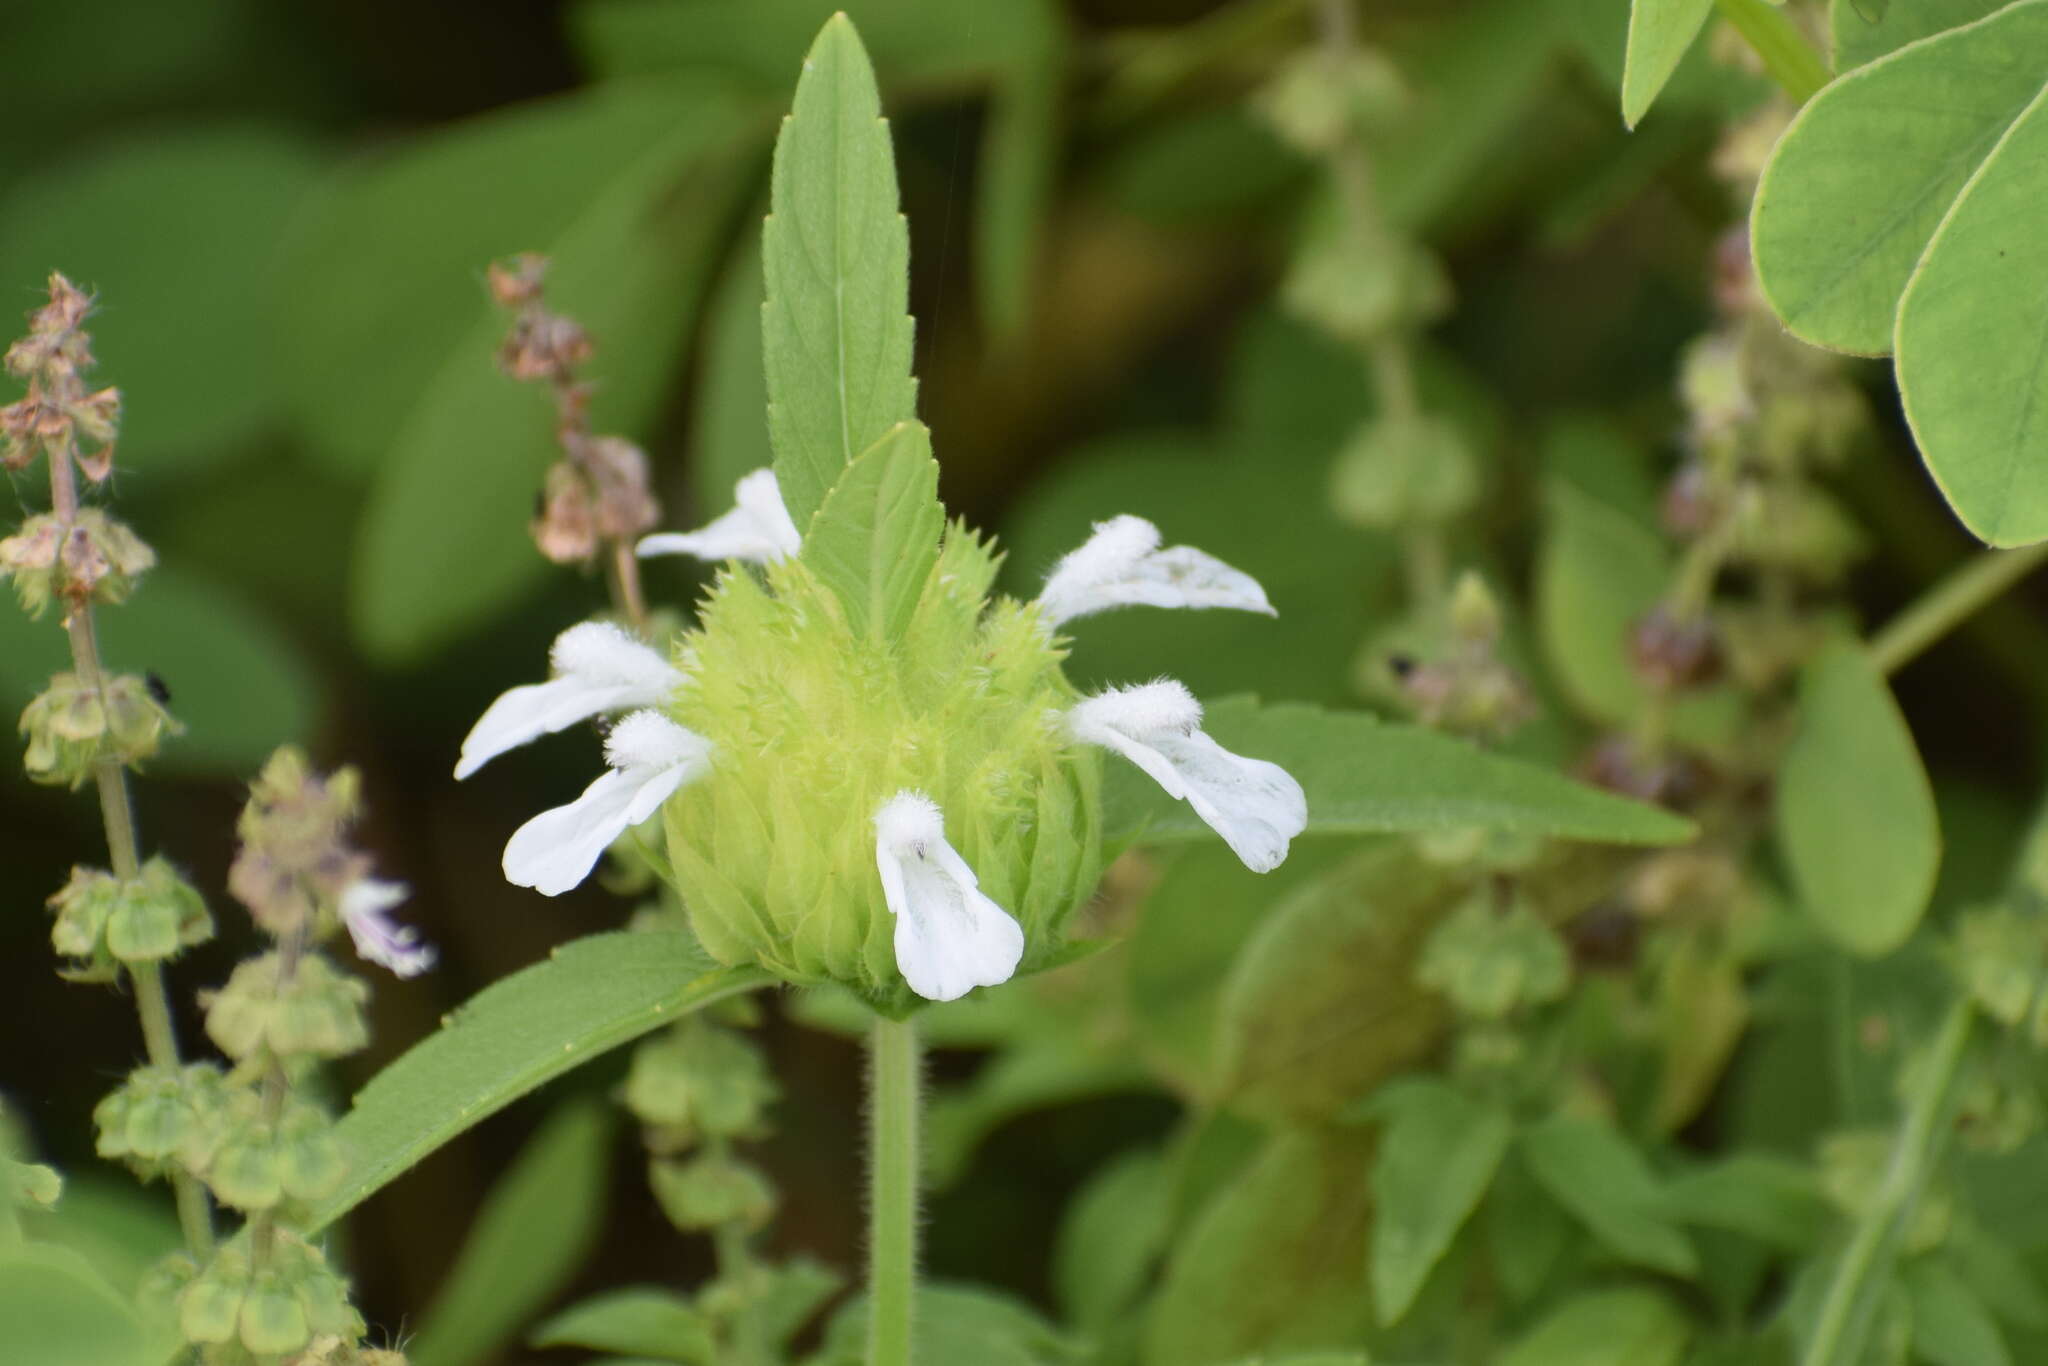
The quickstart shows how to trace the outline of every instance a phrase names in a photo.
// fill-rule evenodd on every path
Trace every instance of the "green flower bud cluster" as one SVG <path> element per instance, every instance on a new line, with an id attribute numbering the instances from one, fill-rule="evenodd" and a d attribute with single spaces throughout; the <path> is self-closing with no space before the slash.
<path id="1" fill-rule="evenodd" d="M 368 860 L 347 845 L 345 835 L 360 811 L 360 780 L 353 768 L 344 767 L 324 777 L 314 772 L 302 751 L 287 745 L 275 752 L 251 787 L 251 793 L 237 824 L 241 845 L 229 873 L 229 887 L 262 928 L 280 937 L 300 930 L 316 938 L 335 929 L 342 891 L 368 874 Z"/>
<path id="2" fill-rule="evenodd" d="M 1502 658 L 1498 649 L 1501 625 L 1499 606 L 1479 575 L 1468 571 L 1458 579 L 1446 611 L 1419 610 L 1369 638 L 1357 656 L 1354 672 L 1362 691 L 1402 706 L 1424 723 L 1463 735 L 1496 740 L 1505 738 L 1536 715 L 1535 697 L 1525 678 Z"/>
<path id="3" fill-rule="evenodd" d="M 704 1230 L 733 1225 L 751 1230 L 766 1224 L 776 1206 L 776 1194 L 764 1173 L 731 1155 L 731 1144 L 767 1135 L 766 1111 L 778 1094 L 760 1050 L 734 1031 L 693 1018 L 640 1045 L 635 1053 L 621 1099 L 643 1123 L 650 1156 L 649 1180 L 663 1211 L 679 1229 Z"/>
<path id="4" fill-rule="evenodd" d="M 301 954 L 288 971 L 281 953 L 274 952 L 239 964 L 224 987 L 202 995 L 207 1033 L 228 1057 L 244 1062 L 263 1054 L 282 1060 L 341 1057 L 365 1047 L 368 1035 L 363 1010 L 369 988 L 315 951 Z"/>
<path id="5" fill-rule="evenodd" d="M 53 513 L 31 516 L 15 534 L 0 540 L 0 578 L 11 578 L 22 608 L 32 618 L 39 618 L 54 598 L 109 603 L 125 602 L 144 573 L 155 565 L 155 553 L 130 529 L 97 508 L 81 509 L 68 526 Z"/>
<path id="6" fill-rule="evenodd" d="M 57 916 L 50 935 L 57 954 L 76 962 L 64 975 L 73 980 L 107 982 L 114 980 L 119 964 L 163 961 L 213 936 L 213 922 L 199 893 L 159 856 L 144 865 L 135 879 L 124 881 L 105 871 L 75 867 L 67 884 L 48 901 Z"/>
<path id="7" fill-rule="evenodd" d="M 172 1165 L 198 1176 L 206 1170 L 219 1148 L 237 1092 L 218 1067 L 208 1062 L 182 1065 L 148 1065 L 135 1070 L 95 1108 L 96 1150 L 101 1157 L 123 1161 L 145 1179 L 163 1175 Z"/>
<path id="8" fill-rule="evenodd" d="M 1385 412 L 1367 420 L 1346 440 L 1333 466 L 1330 490 L 1333 505 L 1340 518 L 1365 529 L 1388 531 L 1448 523 L 1470 511 L 1478 500 L 1481 483 L 1478 459 L 1468 439 L 1453 421 L 1428 413 Z"/>
<path id="9" fill-rule="evenodd" d="M 154 756 L 166 731 L 175 734 L 180 728 L 152 693 L 145 679 L 135 675 L 107 675 L 96 686 L 69 672 L 54 675 L 48 688 L 25 708 L 17 728 L 28 738 L 23 764 L 31 780 L 77 788 L 93 773 L 96 763 L 111 758 L 131 768 Z"/>
<path id="10" fill-rule="evenodd" d="M 1336 152 L 1352 137 L 1382 135 L 1393 130 L 1412 103 L 1411 92 L 1395 66 L 1382 51 L 1360 48 L 1334 57 L 1323 51 L 1302 52 L 1284 63 L 1269 84 L 1254 99 L 1254 108 L 1282 140 L 1307 155 L 1324 156 Z"/>
<path id="11" fill-rule="evenodd" d="M 188 1283 L 177 1297 L 178 1323 L 187 1341 L 201 1346 L 208 1366 L 267 1363 L 305 1349 L 320 1339 L 335 1339 L 323 1360 L 342 1361 L 338 1348 L 359 1338 L 367 1326 L 349 1303 L 347 1283 L 329 1267 L 322 1251 L 293 1233 L 272 1227 L 259 1257 L 248 1230 L 222 1246 L 209 1265 Z"/>
<path id="12" fill-rule="evenodd" d="M 1894 1134 L 1881 1128 L 1830 1134 L 1818 1147 L 1821 1192 L 1843 1213 L 1861 1219 L 1884 1199 L 1885 1181 L 1893 1160 Z M 1954 1216 L 1954 1190 L 1936 1173 L 1920 1195 L 1900 1235 L 1900 1249 L 1908 1255 L 1929 1251 L 1946 1241 Z"/>
<path id="13" fill-rule="evenodd" d="M 1100 762 L 1094 749 L 1072 743 L 1057 718 L 1078 696 L 1061 672 L 1063 652 L 1030 606 L 988 598 L 998 559 L 983 542 L 957 526 L 947 539 L 902 637 L 880 649 L 848 626 L 840 598 L 799 559 L 779 561 L 761 579 L 746 571 L 722 574 L 702 610 L 699 627 L 677 643 L 687 680 L 669 705 L 672 718 L 715 744 L 716 779 L 686 785 L 664 804 L 668 853 L 696 935 L 720 962 L 757 962 L 796 984 L 848 984 L 885 1013 L 902 1013 L 920 1004 L 896 967 L 891 916 L 876 869 L 874 813 L 905 788 L 923 792 L 946 813 L 946 837 L 979 878 L 979 889 L 1019 921 L 1026 941 L 1021 972 L 1035 970 L 1055 952 L 1066 915 L 1089 899 L 1099 874 Z"/>
<path id="14" fill-rule="evenodd" d="M 2035 1046 L 2048 1046 L 2048 917 L 2004 902 L 1967 910 L 1959 919 L 1950 953 L 1951 968 L 1961 986 L 1990 1018 L 2025 1035 Z"/>
<path id="15" fill-rule="evenodd" d="M 1280 302 L 1290 313 L 1338 339 L 1363 346 L 1398 333 L 1413 331 L 1443 316 L 1452 303 L 1449 280 L 1436 256 L 1422 245 L 1382 230 L 1361 231 L 1348 224 L 1314 235 L 1295 256 L 1281 285 Z"/>
<path id="16" fill-rule="evenodd" d="M 1570 951 L 1560 935 L 1537 914 L 1526 895 L 1517 891 L 1504 901 L 1493 885 L 1479 887 L 1433 931 L 1424 946 L 1417 970 L 1417 982 L 1444 995 L 1462 1015 L 1496 1021 L 1522 1008 L 1560 999 L 1571 982 Z"/>

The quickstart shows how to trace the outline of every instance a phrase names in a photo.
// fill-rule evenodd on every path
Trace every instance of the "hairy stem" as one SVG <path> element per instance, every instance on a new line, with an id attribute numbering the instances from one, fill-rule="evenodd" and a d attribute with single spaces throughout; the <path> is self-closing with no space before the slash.
<path id="1" fill-rule="evenodd" d="M 867 1366 L 908 1366 L 912 1358 L 912 1330 L 915 1296 L 919 1152 L 920 1058 L 914 1023 L 876 1018 L 870 1041 L 869 1340 Z"/>
<path id="2" fill-rule="evenodd" d="M 1758 55 L 1768 73 L 1794 101 L 1803 104 L 1832 79 L 1827 62 L 1784 13 L 1761 0 L 1715 0 L 1720 13 Z"/>
<path id="3" fill-rule="evenodd" d="M 1884 674 L 1893 674 L 2048 558 L 2048 541 L 2017 549 L 1989 551 L 1979 554 L 1943 578 L 1890 620 L 1870 641 L 1871 656 Z"/>
<path id="4" fill-rule="evenodd" d="M 1954 1080 L 1965 1053 L 1974 1021 L 1974 1009 L 1967 997 L 1951 1006 L 1897 1135 L 1881 1187 L 1869 1208 L 1861 1215 L 1850 1242 L 1837 1265 L 1800 1366 L 1838 1366 L 1861 1358 L 1883 1267 L 1897 1247 L 1899 1235 L 1914 1208 L 1940 1154 L 1953 1110 Z"/>

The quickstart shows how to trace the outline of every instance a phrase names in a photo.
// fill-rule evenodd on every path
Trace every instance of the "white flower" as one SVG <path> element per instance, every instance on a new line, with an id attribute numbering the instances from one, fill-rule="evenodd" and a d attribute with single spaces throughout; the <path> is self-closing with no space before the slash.
<path id="1" fill-rule="evenodd" d="M 651 817 L 675 790 L 709 770 L 711 742 L 656 712 L 640 710 L 622 719 L 612 730 L 605 747 L 611 770 L 597 779 L 573 803 L 541 813 L 514 833 L 504 851 L 503 868 L 508 881 L 554 897 L 582 883 L 609 845 L 626 830 Z"/>
<path id="2" fill-rule="evenodd" d="M 1174 798 L 1187 800 L 1200 818 L 1221 835 L 1246 866 L 1256 872 L 1268 872 L 1284 860 L 1291 839 L 1303 831 L 1307 820 L 1306 796 L 1299 784 L 1279 765 L 1233 754 L 1199 729 L 1202 708 L 1183 685 L 1170 679 L 1106 691 L 1075 706 L 1066 714 L 1070 733 L 1077 739 L 1111 749 L 1137 765 Z"/>
<path id="3" fill-rule="evenodd" d="M 764 467 L 742 477 L 735 486 L 736 506 L 701 529 L 685 533 L 660 533 L 645 537 L 636 545 L 636 554 L 643 557 L 684 553 L 706 561 L 734 559 L 768 563 L 798 555 L 801 542 L 800 534 L 785 506 L 774 471 Z"/>
<path id="4" fill-rule="evenodd" d="M 464 740 L 454 777 L 464 779 L 497 755 L 601 713 L 659 704 L 684 678 L 658 651 L 640 642 L 613 624 L 587 621 L 562 632 L 551 647 L 552 678 L 546 683 L 518 686 L 503 694 L 489 707 Z"/>
<path id="5" fill-rule="evenodd" d="M 429 969 L 437 959 L 434 948 L 421 942 L 417 930 L 394 922 L 388 913 L 408 897 L 410 889 L 403 883 L 361 876 L 347 886 L 339 898 L 339 913 L 361 959 L 383 966 L 400 978 L 409 978 Z"/>
<path id="6" fill-rule="evenodd" d="M 1155 524 L 1136 516 L 1122 515 L 1096 525 L 1092 538 L 1056 563 L 1037 601 L 1042 619 L 1050 626 L 1120 606 L 1139 605 L 1172 608 L 1228 608 L 1276 615 L 1262 588 L 1253 578 L 1212 556 L 1186 545 L 1160 549 L 1161 534 Z"/>
<path id="7" fill-rule="evenodd" d="M 895 916 L 894 945 L 897 964 L 909 986 L 922 997 L 937 1001 L 952 1001 L 977 986 L 992 986 L 1013 976 L 1024 951 L 1024 935 L 1017 921 L 978 889 L 977 877 L 945 839 L 940 808 L 923 794 L 906 790 L 897 793 L 875 813 L 876 860 L 888 909 Z"/>

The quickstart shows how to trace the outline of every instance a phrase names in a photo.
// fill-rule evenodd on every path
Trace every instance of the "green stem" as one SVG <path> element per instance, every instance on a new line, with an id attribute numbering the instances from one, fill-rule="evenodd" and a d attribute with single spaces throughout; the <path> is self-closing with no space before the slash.
<path id="1" fill-rule="evenodd" d="M 1830 1284 L 1801 1366 L 1835 1366 L 1860 1358 L 1882 1265 L 1897 1245 L 1899 1233 L 1911 1215 L 1940 1152 L 1953 1111 L 1954 1080 L 1968 1043 L 1975 1018 L 1967 997 L 1950 1007 L 1898 1134 L 1881 1187 L 1869 1208 L 1862 1214 Z"/>
<path id="2" fill-rule="evenodd" d="M 1942 579 L 1888 622 L 1870 641 L 1871 656 L 1885 675 L 1894 673 L 2048 558 L 2048 541 L 2016 549 L 1990 551 L 1976 556 Z"/>
<path id="3" fill-rule="evenodd" d="M 1724 19 L 1737 30 L 1762 61 L 1766 70 L 1793 100 L 1803 105 L 1832 79 L 1828 64 L 1782 11 L 1760 0 L 1715 0 Z"/>
<path id="4" fill-rule="evenodd" d="M 909 1366 L 912 1356 L 912 1326 L 915 1297 L 917 1212 L 919 1160 L 919 1055 L 914 1023 L 877 1018 L 870 1040 L 869 1345 L 867 1366 Z"/>

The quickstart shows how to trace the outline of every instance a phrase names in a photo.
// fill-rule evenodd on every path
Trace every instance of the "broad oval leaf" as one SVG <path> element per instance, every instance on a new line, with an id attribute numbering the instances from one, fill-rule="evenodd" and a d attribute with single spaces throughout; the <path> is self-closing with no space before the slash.
<path id="1" fill-rule="evenodd" d="M 1689 1239 L 1667 1219 L 1663 1191 L 1640 1151 L 1616 1131 L 1602 1123 L 1560 1115 L 1542 1122 L 1524 1134 L 1519 1147 L 1530 1173 L 1549 1195 L 1579 1220 L 1607 1250 L 1623 1260 L 1679 1276 L 1690 1276 L 1697 1270 L 1698 1260 Z"/>
<path id="2" fill-rule="evenodd" d="M 937 495 L 939 468 L 932 455 L 930 432 L 921 422 L 911 421 L 897 424 L 845 468 L 827 494 L 802 548 L 802 558 L 840 595 L 851 631 L 877 641 L 892 641 L 903 633 L 937 558 L 946 515 Z"/>
<path id="3" fill-rule="evenodd" d="M 2048 202 L 2048 79 L 2048 35 L 2036 52 L 2038 94 L 1974 174 L 1936 232 L 1899 305 L 1896 343 L 1898 379 L 1905 411 L 1930 472 L 1964 525 L 1991 545 L 2017 545 L 2048 538 L 2048 292 L 2048 233 L 2042 232 L 2042 205 Z M 2044 7 L 2042 28 L 2048 34 L 2048 7 Z"/>
<path id="4" fill-rule="evenodd" d="M 26 1243 L 0 1250 L 0 1360 L 47 1366 L 153 1366 L 169 1356 L 162 1344 L 152 1342 L 127 1295 L 107 1284 L 77 1253 L 65 1248 Z"/>
<path id="5" fill-rule="evenodd" d="M 1224 748 L 1279 764 L 1300 782 L 1308 796 L 1309 834 L 1354 834 L 1482 828 L 1607 843 L 1672 845 L 1692 838 L 1693 824 L 1676 815 L 1576 783 L 1537 765 L 1486 752 L 1464 741 L 1417 726 L 1384 723 L 1367 714 L 1330 712 L 1304 703 L 1261 707 L 1254 698 L 1231 698 L 1208 706 L 1203 726 Z M 1105 775 L 1105 838 L 1154 845 L 1208 838 L 1212 834 L 1187 805 L 1173 801 L 1128 763 L 1112 762 Z"/>
<path id="6" fill-rule="evenodd" d="M 851 23 L 842 12 L 828 21 L 805 59 L 790 112 L 776 141 L 771 180 L 771 212 L 762 229 L 766 297 L 762 317 L 769 425 L 781 491 L 796 526 L 805 533 L 841 471 L 897 424 L 915 419 L 916 382 L 912 375 L 913 324 L 908 312 L 908 232 L 898 202 L 894 155 L 871 64 Z"/>
<path id="7" fill-rule="evenodd" d="M 714 1363 L 717 1349 L 711 1321 L 693 1305 L 671 1291 L 649 1286 L 614 1290 L 573 1305 L 536 1327 L 528 1337 L 529 1345 L 539 1348 L 573 1346 L 688 1363 Z"/>
<path id="8" fill-rule="evenodd" d="M 1561 1304 L 1499 1357 L 1501 1366 L 1675 1366 L 1693 1332 L 1686 1315 L 1662 1293 L 1644 1288 L 1619 1288 L 1583 1293 Z"/>
<path id="9" fill-rule="evenodd" d="M 1052 1267 L 1053 1290 L 1066 1318 L 1082 1331 L 1096 1333 L 1117 1323 L 1137 1299 L 1151 1270 L 1168 1243 L 1171 1229 L 1172 1169 L 1161 1151 L 1141 1148 L 1118 1157 L 1093 1175 L 1067 1206 L 1059 1228 Z"/>
<path id="10" fill-rule="evenodd" d="M 1886 0 L 1830 0 L 1830 21 L 1837 69 L 1845 71 L 1884 56 L 1907 43 L 1979 20 L 2003 7 L 2010 0 L 1905 0 L 1901 3 L 1890 3 Z"/>
<path id="11" fill-rule="evenodd" d="M 1382 1325 L 1397 1322 L 1413 1304 L 1429 1274 L 1485 1194 L 1509 1148 L 1513 1133 L 1512 1117 L 1496 1104 L 1470 1098 L 1447 1082 L 1434 1078 L 1420 1078 L 1383 1088 L 1374 1098 L 1373 1111 L 1386 1117 L 1370 1179 L 1374 1201 L 1371 1272 L 1375 1307 Z"/>
<path id="12" fill-rule="evenodd" d="M 1714 5 L 1714 0 L 1634 0 L 1631 4 L 1621 98 L 1624 122 L 1632 129 L 1637 125 L 1697 37 Z"/>
<path id="13" fill-rule="evenodd" d="M 593 1248 L 604 1220 L 615 1112 L 591 1097 L 570 1100 L 551 1115 L 492 1187 L 452 1266 L 424 1315 L 419 1336 L 406 1344 L 407 1359 L 414 1366 L 466 1366 L 486 1358 L 574 1277 Z"/>
<path id="14" fill-rule="evenodd" d="M 1941 855 L 1940 831 L 1931 788 L 1910 732 L 1881 674 L 1862 646 L 1838 640 L 1808 665 L 1801 682 L 1799 729 L 1781 767 L 1776 808 L 1776 835 L 1803 907 L 1830 938 L 1851 952 L 1874 957 L 1898 948 L 1917 926 L 1933 889 Z"/>
<path id="15" fill-rule="evenodd" d="M 535 1088 L 609 1050 L 713 1002 L 764 985 L 771 979 L 760 968 L 719 968 L 687 932 L 597 934 L 560 946 L 548 959 L 492 984 L 454 1012 L 439 1031 L 384 1068 L 359 1092 L 335 1131 L 351 1161 L 350 1175 L 340 1190 L 313 1210 L 305 1226 L 311 1232 L 328 1225 L 452 1138 Z"/>
<path id="16" fill-rule="evenodd" d="M 1835 80 L 1805 106 L 1780 140 L 1760 181 L 1752 212 L 1751 236 L 1759 287 L 1792 333 L 1818 345 L 1860 354 L 1889 352 L 1899 300 L 1937 227 L 1970 177 L 2005 132 L 2041 91 L 2048 64 L 2048 0 L 2022 0 L 1986 19 L 1907 46 Z"/>

